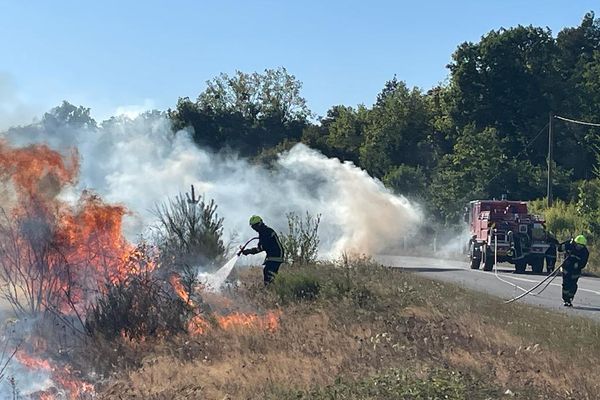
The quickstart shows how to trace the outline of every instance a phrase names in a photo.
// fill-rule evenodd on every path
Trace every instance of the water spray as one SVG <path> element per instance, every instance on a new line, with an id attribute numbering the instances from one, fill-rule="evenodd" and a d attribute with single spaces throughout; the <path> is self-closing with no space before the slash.
<path id="1" fill-rule="evenodd" d="M 199 273 L 197 277 L 200 282 L 204 285 L 205 289 L 216 291 L 219 291 L 221 287 L 228 277 L 233 269 L 237 261 L 241 255 L 244 249 L 253 241 L 259 239 L 258 236 L 250 239 L 242 246 L 240 246 L 239 251 L 226 263 L 214 273 Z"/>

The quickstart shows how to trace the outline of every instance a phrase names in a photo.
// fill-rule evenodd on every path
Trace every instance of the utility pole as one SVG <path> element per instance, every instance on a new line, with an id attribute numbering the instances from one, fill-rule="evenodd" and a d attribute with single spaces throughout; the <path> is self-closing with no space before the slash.
<path id="1" fill-rule="evenodd" d="M 553 154 L 553 119 L 554 117 L 551 111 L 549 114 L 548 133 L 548 155 L 547 162 L 548 160 L 547 192 L 547 206 L 551 207 L 553 203 L 552 178 Z"/>

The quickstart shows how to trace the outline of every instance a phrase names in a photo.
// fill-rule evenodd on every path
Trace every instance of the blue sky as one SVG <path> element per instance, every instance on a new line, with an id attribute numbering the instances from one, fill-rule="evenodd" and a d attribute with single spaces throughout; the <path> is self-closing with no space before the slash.
<path id="1" fill-rule="evenodd" d="M 371 104 L 386 81 L 395 75 L 410 85 L 427 89 L 445 80 L 447 75 L 446 65 L 457 45 L 464 41 L 476 41 L 489 30 L 521 24 L 550 27 L 555 35 L 564 27 L 578 25 L 585 12 L 598 8 L 598 1 L 579 0 L 573 1 L 540 0 L 370 1 L 170 1 L 8 1 L 0 0 L 0 119 L 12 122 L 38 114 L 66 99 L 76 104 L 91 107 L 94 116 L 102 118 L 121 110 L 174 107 L 179 96 L 195 97 L 205 88 L 205 81 L 223 72 L 232 73 L 237 69 L 250 72 L 283 66 L 304 83 L 303 94 L 312 110 L 321 116 L 334 104 Z"/>

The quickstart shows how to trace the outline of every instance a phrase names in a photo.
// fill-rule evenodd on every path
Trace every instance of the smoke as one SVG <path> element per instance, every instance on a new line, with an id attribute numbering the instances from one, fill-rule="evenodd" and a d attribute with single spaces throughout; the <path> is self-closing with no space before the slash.
<path id="1" fill-rule="evenodd" d="M 42 142 L 67 156 L 76 148 L 81 160 L 80 180 L 70 189 L 60 194 L 63 199 L 75 202 L 83 189 L 91 189 L 102 196 L 106 201 L 125 205 L 131 212 L 125 223 L 126 236 L 133 240 L 155 220 L 152 211 L 156 204 L 187 190 L 193 184 L 198 192 L 216 200 L 219 215 L 225 218 L 225 234 L 230 237 L 236 231 L 242 239 L 253 235 L 247 224 L 248 217 L 253 214 L 261 215 L 266 223 L 278 231 L 284 231 L 287 227 L 286 212 L 321 214 L 322 220 L 320 228 L 321 254 L 333 257 L 343 250 L 370 254 L 396 247 L 403 237 L 410 236 L 422 219 L 420 209 L 402 196 L 395 195 L 361 169 L 350 163 L 329 158 L 299 143 L 281 156 L 271 170 L 233 155 L 216 154 L 196 146 L 187 131 L 172 133 L 169 121 L 161 112 L 139 114 L 133 119 L 123 116 L 110 118 L 97 126 L 65 124 L 58 126 L 41 122 L 24 127 L 8 130 L 4 135 L 11 145 L 20 146 Z"/>

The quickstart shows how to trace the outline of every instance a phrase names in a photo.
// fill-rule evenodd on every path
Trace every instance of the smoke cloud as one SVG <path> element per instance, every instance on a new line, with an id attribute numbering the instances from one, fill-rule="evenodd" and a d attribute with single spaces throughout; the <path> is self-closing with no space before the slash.
<path id="1" fill-rule="evenodd" d="M 126 221 L 126 236 L 133 241 L 154 221 L 152 210 L 156 204 L 185 191 L 193 184 L 198 192 L 217 201 L 219 215 L 225 218 L 226 235 L 230 237 L 236 231 L 242 240 L 255 234 L 247 225 L 248 217 L 253 214 L 260 214 L 267 224 L 280 232 L 287 229 L 286 212 L 321 214 L 320 236 L 322 256 L 335 256 L 344 251 L 372 254 L 397 246 L 403 238 L 412 234 L 422 219 L 418 206 L 386 189 L 383 184 L 352 164 L 329 158 L 301 144 L 282 154 L 271 170 L 233 155 L 218 154 L 196 147 L 187 131 L 172 133 L 169 121 L 163 113 L 153 112 L 139 115 L 133 119 L 123 116 L 115 117 L 103 122 L 97 127 L 89 126 L 74 128 L 68 125 L 47 125 L 44 121 L 17 129 L 11 129 L 3 134 L 12 146 L 23 146 L 34 143 L 43 143 L 67 156 L 76 148 L 81 160 L 81 173 L 76 185 L 61 194 L 64 199 L 76 202 L 82 189 L 90 189 L 101 195 L 106 201 L 125 205 L 131 212 Z"/>

